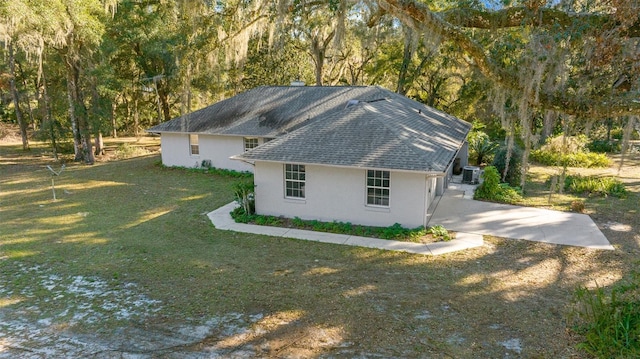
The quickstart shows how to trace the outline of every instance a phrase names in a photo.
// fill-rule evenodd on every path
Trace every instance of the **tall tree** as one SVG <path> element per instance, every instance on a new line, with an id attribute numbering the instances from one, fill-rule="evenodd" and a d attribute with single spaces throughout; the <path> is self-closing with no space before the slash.
<path id="1" fill-rule="evenodd" d="M 9 70 L 10 84 L 10 91 L 14 107 L 14 111 L 20 130 L 23 149 L 28 151 L 29 147 L 29 142 L 27 132 L 27 123 L 22 114 L 21 107 L 20 95 L 17 83 L 16 62 L 16 52 L 18 47 L 29 47 L 32 38 L 32 34 L 36 28 L 37 19 L 34 15 L 31 8 L 27 2 L 16 0 L 11 0 L 0 3 L 0 39 L 8 49 Z"/>
<path id="2" fill-rule="evenodd" d="M 453 6 L 439 11 L 433 10 L 424 4 L 412 1 L 380 0 L 378 4 L 381 11 L 388 12 L 419 31 L 438 36 L 451 41 L 464 53 L 483 74 L 497 85 L 521 96 L 526 94 L 528 105 L 575 115 L 593 117 L 620 116 L 639 113 L 638 84 L 640 73 L 638 39 L 640 32 L 640 5 L 632 0 L 620 0 L 617 7 L 606 1 L 598 1 L 585 3 L 568 1 L 550 4 L 535 2 L 516 3 L 512 6 L 490 10 L 481 5 Z M 630 77 L 630 91 L 612 91 L 612 85 L 622 73 Z M 509 47 L 508 61 L 504 61 L 506 55 L 493 45 Z M 526 65 L 513 68 L 517 63 Z"/>

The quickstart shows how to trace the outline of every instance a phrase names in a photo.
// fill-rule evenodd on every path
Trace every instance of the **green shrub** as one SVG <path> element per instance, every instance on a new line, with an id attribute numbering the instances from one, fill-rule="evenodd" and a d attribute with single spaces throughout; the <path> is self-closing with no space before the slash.
<path id="1" fill-rule="evenodd" d="M 606 293 L 604 289 L 599 287 L 593 290 L 582 287 L 577 289 L 574 295 L 573 309 L 570 314 L 574 332 L 582 336 L 582 341 L 577 347 L 598 358 L 640 358 L 640 274 L 633 272 L 629 281 L 622 282 L 613 287 L 610 293 Z"/>
<path id="2" fill-rule="evenodd" d="M 498 192 L 495 197 L 495 201 L 502 203 L 515 204 L 523 200 L 522 196 L 521 191 L 518 187 L 512 187 L 506 183 L 502 183 Z"/>
<path id="3" fill-rule="evenodd" d="M 474 193 L 474 199 L 513 204 L 522 200 L 522 197 L 519 191 L 505 183 L 501 184 L 500 181 L 500 175 L 495 167 L 489 166 L 484 169 L 483 177 L 483 181 L 476 189 Z"/>
<path id="4" fill-rule="evenodd" d="M 587 149 L 592 152 L 601 153 L 619 153 L 621 150 L 621 145 L 619 141 L 613 142 L 614 141 L 598 140 L 594 140 L 587 145 Z"/>
<path id="5" fill-rule="evenodd" d="M 256 215 L 247 214 L 242 207 L 236 207 L 230 214 L 233 219 L 238 223 L 249 223 L 253 221 L 256 216 Z"/>
<path id="6" fill-rule="evenodd" d="M 517 186 L 520 184 L 522 165 L 522 149 L 515 145 L 512 150 L 507 173 L 504 179 L 506 182 L 513 186 Z M 507 147 L 503 145 L 496 153 L 492 164 L 497 170 L 499 174 L 499 178 L 502 178 L 506 165 Z"/>
<path id="7" fill-rule="evenodd" d="M 610 195 L 621 198 L 626 197 L 627 191 L 623 183 L 612 177 L 581 176 L 579 175 L 570 175 L 565 178 L 564 189 L 577 194 L 584 194 L 606 196 Z"/>
<path id="8" fill-rule="evenodd" d="M 407 230 L 402 227 L 399 223 L 395 223 L 395 224 L 389 227 L 384 228 L 381 233 L 380 236 L 381 238 L 388 239 L 397 238 L 402 236 L 405 235 L 405 234 Z"/>
<path id="9" fill-rule="evenodd" d="M 531 160 L 537 163 L 550 166 L 560 166 L 588 168 L 603 167 L 609 167 L 610 161 L 604 153 L 589 152 L 587 144 L 586 137 L 582 136 L 562 138 L 563 137 L 557 137 L 549 139 L 546 144 L 539 149 L 531 151 L 530 156 Z"/>
<path id="10" fill-rule="evenodd" d="M 441 225 L 433 225 L 435 226 L 431 226 L 427 229 L 427 233 L 431 233 L 434 237 L 439 238 L 445 241 L 450 241 L 451 237 L 447 229 Z"/>
<path id="11" fill-rule="evenodd" d="M 200 165 L 196 163 L 196 167 L 169 166 L 165 166 L 160 162 L 157 164 L 168 170 L 179 170 L 191 172 L 195 173 L 212 174 L 232 178 L 253 178 L 253 173 L 248 171 L 241 171 L 243 172 L 233 170 L 223 169 L 208 166 L 200 167 Z"/>
<path id="12" fill-rule="evenodd" d="M 590 152 L 578 152 L 565 154 L 545 151 L 545 150 L 540 149 L 531 151 L 530 158 L 537 163 L 550 166 L 561 166 L 587 168 L 598 168 L 607 167 L 610 165 L 610 161 L 606 154 Z"/>
<path id="13" fill-rule="evenodd" d="M 378 238 L 402 240 L 419 238 L 427 233 L 424 227 L 419 227 L 412 229 L 404 228 L 398 223 L 388 227 L 379 227 L 355 225 L 349 222 L 341 222 L 337 221 L 329 222 L 324 222 L 316 220 L 305 220 L 295 217 L 289 220 L 285 218 L 281 217 L 251 214 L 247 214 L 242 207 L 238 207 L 231 212 L 232 218 L 239 223 L 251 223 L 259 225 L 282 226 L 289 224 L 294 228 L 312 230 L 320 232 L 326 232 Z M 451 239 L 447 231 L 443 228 L 437 233 L 445 240 Z"/>
<path id="14" fill-rule="evenodd" d="M 624 128 L 618 127 L 620 128 L 615 128 L 611 130 L 611 138 L 619 140 L 622 140 L 624 137 Z M 630 137 L 631 140 L 639 140 L 640 138 L 640 132 L 636 130 L 633 130 Z"/>
<path id="15" fill-rule="evenodd" d="M 474 195 L 474 199 L 492 199 L 499 190 L 500 188 L 500 176 L 496 167 L 492 166 L 487 166 L 484 170 L 482 177 L 483 181 L 476 189 Z"/>
<path id="16" fill-rule="evenodd" d="M 118 159 L 126 159 L 140 156 L 149 155 L 150 151 L 143 147 L 139 146 L 135 146 L 128 143 L 122 143 L 117 146 L 115 153 L 115 157 Z"/>
<path id="17" fill-rule="evenodd" d="M 255 207 L 254 190 L 255 186 L 253 182 L 241 181 L 233 183 L 232 187 L 234 195 L 234 199 L 242 208 L 244 212 L 250 215 L 255 213 Z"/>

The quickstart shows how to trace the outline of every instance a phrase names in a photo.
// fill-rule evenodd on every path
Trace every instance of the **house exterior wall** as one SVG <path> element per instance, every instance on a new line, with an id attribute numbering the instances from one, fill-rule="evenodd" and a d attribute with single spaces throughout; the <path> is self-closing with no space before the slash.
<path id="1" fill-rule="evenodd" d="M 199 155 L 191 155 L 190 151 L 189 134 L 179 133 L 161 133 L 161 149 L 162 163 L 167 166 L 193 167 L 197 167 L 201 166 L 204 160 L 210 161 L 212 167 L 240 171 L 253 171 L 253 166 L 244 162 L 230 159 L 229 157 L 235 155 L 243 153 L 244 149 L 244 139 L 240 136 L 205 135 L 201 134 L 198 135 Z M 264 139 L 260 138 L 259 143 L 264 143 Z"/>
<path id="2" fill-rule="evenodd" d="M 295 217 L 312 220 L 350 222 L 354 224 L 377 226 L 389 226 L 399 222 L 403 227 L 414 228 L 425 224 L 426 211 L 435 195 L 436 178 L 428 178 L 423 174 L 390 171 L 390 194 L 389 207 L 366 206 L 366 170 L 322 166 L 306 165 L 305 199 L 284 198 L 284 165 L 280 163 L 256 162 L 254 179 L 255 183 L 256 213 L 264 215 L 284 216 L 291 218 Z"/>

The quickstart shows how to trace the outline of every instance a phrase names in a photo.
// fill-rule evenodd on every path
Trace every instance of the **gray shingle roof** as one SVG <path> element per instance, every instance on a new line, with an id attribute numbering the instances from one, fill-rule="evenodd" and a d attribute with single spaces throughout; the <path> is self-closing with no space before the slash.
<path id="1" fill-rule="evenodd" d="M 250 151 L 234 157 L 248 161 L 267 161 L 314 164 L 441 173 L 446 170 L 464 141 L 471 125 L 466 122 L 392 92 L 378 88 L 380 97 L 373 100 L 360 102 L 316 117 L 297 130 L 269 142 Z"/>
<path id="2" fill-rule="evenodd" d="M 294 130 L 309 119 L 343 109 L 348 101 L 354 99 L 369 101 L 383 97 L 384 90 L 378 87 L 306 87 L 294 86 L 290 87 L 264 86 L 253 89 L 189 114 L 171 120 L 146 130 L 150 132 L 176 132 L 264 137 L 275 137 Z"/>

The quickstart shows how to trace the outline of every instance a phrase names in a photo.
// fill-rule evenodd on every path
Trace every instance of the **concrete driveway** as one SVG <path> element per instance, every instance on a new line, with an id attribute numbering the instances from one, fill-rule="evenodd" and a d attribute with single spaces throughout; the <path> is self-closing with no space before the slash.
<path id="1" fill-rule="evenodd" d="M 513 239 L 521 239 L 556 244 L 578 246 L 599 249 L 613 250 L 614 248 L 588 215 L 566 212 L 485 202 L 469 199 L 469 190 L 465 196 L 465 190 L 448 189 L 435 205 L 428 225 L 434 225 L 439 224 L 452 231 L 496 236 Z"/>

